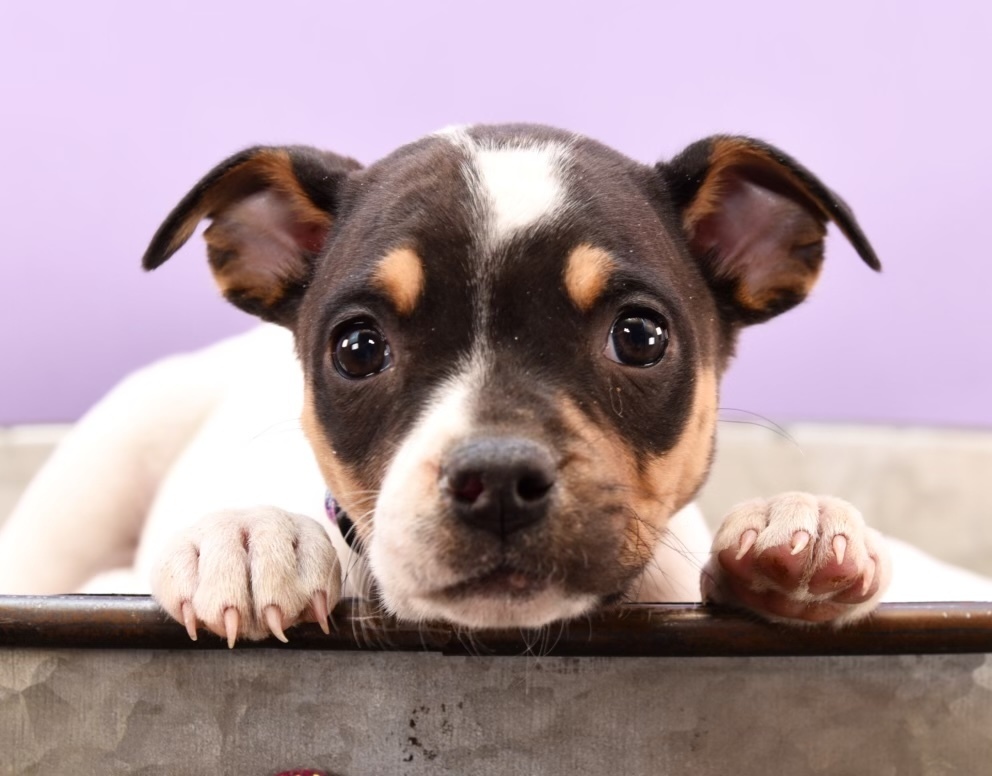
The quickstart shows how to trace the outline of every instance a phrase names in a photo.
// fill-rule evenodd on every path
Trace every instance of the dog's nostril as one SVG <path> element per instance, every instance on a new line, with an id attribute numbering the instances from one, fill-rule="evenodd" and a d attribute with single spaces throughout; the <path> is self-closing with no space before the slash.
<path id="1" fill-rule="evenodd" d="M 551 496 L 556 481 L 557 467 L 549 451 L 539 443 L 514 437 L 482 437 L 466 441 L 448 454 L 443 466 L 442 488 L 450 499 L 454 515 L 468 524 L 503 536 L 541 521 L 549 514 L 553 500 Z"/>
<path id="2" fill-rule="evenodd" d="M 456 501 L 468 504 L 474 504 L 482 494 L 485 488 L 481 475 L 477 473 L 468 473 L 462 475 L 450 484 L 450 491 L 452 496 Z"/>
<path id="3" fill-rule="evenodd" d="M 535 472 L 533 473 L 525 474 L 518 480 L 516 490 L 518 497 L 524 502 L 534 502 L 542 500 L 547 494 L 554 483 L 544 472 Z"/>

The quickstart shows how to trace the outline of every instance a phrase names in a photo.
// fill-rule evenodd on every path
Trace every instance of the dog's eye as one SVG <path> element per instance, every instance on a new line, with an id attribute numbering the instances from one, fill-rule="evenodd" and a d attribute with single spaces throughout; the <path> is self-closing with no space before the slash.
<path id="1" fill-rule="evenodd" d="M 652 366 L 662 359 L 667 348 L 669 337 L 667 321 L 659 314 L 651 310 L 626 310 L 616 319 L 611 328 L 604 354 L 612 360 L 625 365 L 643 367 Z"/>
<path id="2" fill-rule="evenodd" d="M 373 322 L 362 320 L 349 322 L 338 328 L 334 336 L 333 361 L 338 372 L 347 378 L 358 379 L 372 376 L 385 370 L 391 364 L 391 354 L 388 342 L 382 332 Z"/>

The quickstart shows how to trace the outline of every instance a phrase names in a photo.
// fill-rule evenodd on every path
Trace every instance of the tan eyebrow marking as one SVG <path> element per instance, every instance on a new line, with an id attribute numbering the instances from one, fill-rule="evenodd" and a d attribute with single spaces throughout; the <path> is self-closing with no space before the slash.
<path id="1" fill-rule="evenodd" d="M 404 247 L 393 250 L 382 259 L 376 268 L 373 279 L 388 296 L 400 316 L 407 316 L 412 312 L 423 290 L 424 280 L 423 261 L 412 248 Z"/>
<path id="2" fill-rule="evenodd" d="M 572 301 L 580 311 L 585 312 L 591 308 L 603 290 L 615 265 L 612 255 L 602 249 L 586 244 L 582 244 L 572 250 L 566 261 L 564 280 L 565 287 Z"/>

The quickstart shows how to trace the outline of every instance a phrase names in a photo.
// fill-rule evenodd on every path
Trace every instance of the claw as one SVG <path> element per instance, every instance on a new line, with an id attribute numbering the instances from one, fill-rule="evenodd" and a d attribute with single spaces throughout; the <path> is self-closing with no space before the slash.
<path id="1" fill-rule="evenodd" d="M 800 553 L 809 545 L 810 539 L 810 535 L 804 531 L 798 531 L 793 537 L 793 547 L 790 554 L 794 556 Z"/>
<path id="2" fill-rule="evenodd" d="M 833 544 L 833 548 L 835 555 L 837 564 L 839 565 L 843 564 L 846 552 L 847 544 L 847 538 L 843 535 L 839 534 L 834 537 Z"/>
<path id="3" fill-rule="evenodd" d="M 227 638 L 228 647 L 233 649 L 237 638 L 240 618 L 238 612 L 235 608 L 229 608 L 224 611 L 224 627 Z"/>
<path id="4" fill-rule="evenodd" d="M 189 637 L 193 641 L 197 641 L 197 621 L 190 602 L 184 601 L 181 605 L 181 609 L 182 619 Z"/>
<path id="5" fill-rule="evenodd" d="M 288 643 L 288 639 L 285 635 L 282 628 L 282 615 L 281 611 L 277 605 L 270 605 L 264 608 L 264 618 L 272 634 L 279 640 L 284 643 Z"/>
<path id="6" fill-rule="evenodd" d="M 326 636 L 330 634 L 328 618 L 329 618 L 328 609 L 325 595 L 321 592 L 317 592 L 312 596 L 311 605 L 312 612 L 315 620 Z"/>
<path id="7" fill-rule="evenodd" d="M 741 560 L 753 546 L 758 536 L 757 531 L 750 529 L 743 533 L 740 540 L 739 550 L 736 556 L 735 560 Z"/>

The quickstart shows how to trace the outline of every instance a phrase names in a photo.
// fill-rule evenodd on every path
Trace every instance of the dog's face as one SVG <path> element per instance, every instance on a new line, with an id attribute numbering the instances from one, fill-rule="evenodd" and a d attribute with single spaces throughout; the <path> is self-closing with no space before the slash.
<path id="1" fill-rule="evenodd" d="M 206 233 L 212 267 L 225 296 L 245 309 L 293 328 L 306 379 L 304 426 L 329 488 L 352 518 L 385 605 L 403 619 L 442 619 L 473 626 L 534 626 L 583 613 L 606 601 L 621 598 L 652 557 L 671 516 L 691 499 L 704 480 L 712 452 L 719 380 L 739 326 L 764 319 L 798 303 L 812 286 L 822 261 L 824 223 L 834 218 L 870 265 L 878 263 L 846 208 L 808 172 L 774 149 L 743 138 L 714 138 L 694 145 L 669 165 L 642 166 L 593 141 L 543 127 L 452 129 L 409 145 L 365 170 L 346 158 L 302 148 L 249 150 L 220 165 L 189 193 L 161 228 L 146 256 L 146 267 L 158 266 L 183 243 L 204 216 L 214 221 Z"/>

